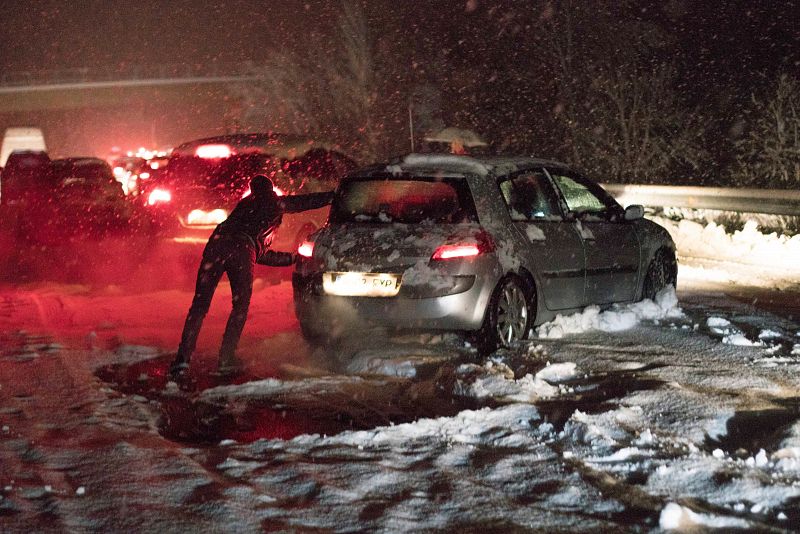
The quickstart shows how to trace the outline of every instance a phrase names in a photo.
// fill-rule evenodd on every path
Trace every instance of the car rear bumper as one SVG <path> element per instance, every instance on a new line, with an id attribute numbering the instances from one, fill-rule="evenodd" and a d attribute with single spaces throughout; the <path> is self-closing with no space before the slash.
<path id="1" fill-rule="evenodd" d="M 401 330 L 412 329 L 459 331 L 472 331 L 480 329 L 493 286 L 480 278 L 467 290 L 459 293 L 429 298 L 411 298 L 400 296 L 383 298 L 379 297 L 343 297 L 322 294 L 314 276 L 304 276 L 296 271 L 292 277 L 295 311 L 305 330 L 309 330 L 318 335 L 363 330 L 378 327 Z"/>

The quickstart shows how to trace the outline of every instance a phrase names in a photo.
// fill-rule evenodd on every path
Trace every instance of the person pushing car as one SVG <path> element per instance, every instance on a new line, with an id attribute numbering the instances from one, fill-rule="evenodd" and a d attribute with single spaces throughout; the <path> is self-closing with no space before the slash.
<path id="1" fill-rule="evenodd" d="M 185 321 L 177 355 L 170 368 L 170 376 L 176 380 L 187 373 L 191 356 L 194 351 L 202 323 L 209 309 L 213 295 L 223 273 L 227 273 L 230 282 L 232 295 L 232 308 L 223 336 L 218 363 L 219 372 L 224 374 L 239 371 L 241 364 L 234 355 L 245 324 L 251 298 L 253 281 L 253 270 L 256 263 L 273 266 L 287 266 L 293 263 L 294 253 L 273 251 L 269 249 L 275 231 L 281 223 L 283 213 L 291 213 L 319 208 L 329 204 L 333 197 L 333 192 L 305 194 L 280 197 L 274 192 L 272 182 L 266 175 L 255 175 L 250 182 L 251 194 L 242 199 L 226 219 L 216 227 L 205 246 L 197 276 L 195 293 Z"/>

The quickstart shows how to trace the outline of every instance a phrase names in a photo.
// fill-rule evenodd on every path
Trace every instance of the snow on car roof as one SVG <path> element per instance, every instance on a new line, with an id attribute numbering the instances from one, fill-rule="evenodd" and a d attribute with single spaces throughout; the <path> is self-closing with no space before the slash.
<path id="1" fill-rule="evenodd" d="M 252 151 L 274 154 L 279 156 L 300 155 L 314 148 L 331 149 L 335 146 L 323 140 L 316 140 L 301 136 L 275 133 L 245 133 L 241 134 L 231 134 L 197 139 L 183 143 L 173 150 L 173 155 L 193 156 L 198 146 L 209 144 L 225 144 L 236 150 Z"/>
<path id="2" fill-rule="evenodd" d="M 491 172 L 502 174 L 533 165 L 545 165 L 566 168 L 566 164 L 554 161 L 530 157 L 516 156 L 473 157 L 460 155 L 442 154 L 422 154 L 412 153 L 395 162 L 386 165 L 383 170 L 396 174 L 411 171 L 429 171 L 433 170 L 442 171 L 448 171 L 460 174 L 476 174 L 482 176 L 487 175 Z"/>

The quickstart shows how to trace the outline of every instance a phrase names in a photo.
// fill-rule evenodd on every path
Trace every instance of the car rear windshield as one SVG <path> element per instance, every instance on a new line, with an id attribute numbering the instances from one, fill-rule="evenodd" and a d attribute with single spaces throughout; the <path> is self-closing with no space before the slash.
<path id="1" fill-rule="evenodd" d="M 248 154 L 216 159 L 207 159 L 191 156 L 178 156 L 171 158 L 167 167 L 168 179 L 181 186 L 195 186 L 233 188 L 245 188 L 251 176 L 261 173 L 268 173 L 271 167 L 270 156 L 262 154 Z"/>
<path id="2" fill-rule="evenodd" d="M 425 177 L 393 177 L 391 178 L 359 178 L 347 180 L 338 189 L 332 206 L 330 218 L 331 222 L 404 223 L 409 224 L 478 222 L 473 200 L 466 179 L 444 179 Z"/>
<path id="3" fill-rule="evenodd" d="M 104 164 L 92 163 L 76 163 L 62 164 L 58 162 L 54 162 L 52 171 L 55 178 L 58 182 L 71 179 L 80 179 L 88 181 L 101 182 L 113 182 L 114 178 L 110 168 Z"/>

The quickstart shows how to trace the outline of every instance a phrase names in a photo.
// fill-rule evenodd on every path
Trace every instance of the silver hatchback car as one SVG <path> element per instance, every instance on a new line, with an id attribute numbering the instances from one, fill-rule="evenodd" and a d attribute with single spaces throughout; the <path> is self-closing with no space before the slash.
<path id="1" fill-rule="evenodd" d="M 675 244 L 665 229 L 644 218 L 642 206 L 623 208 L 599 186 L 561 163 L 525 157 L 474 158 L 463 156 L 411 154 L 395 162 L 371 166 L 348 175 L 337 188 L 327 224 L 300 246 L 293 279 L 295 309 L 304 335 L 314 341 L 377 327 L 469 332 L 484 352 L 527 338 L 533 326 L 593 304 L 604 305 L 650 298 L 677 278 Z"/>

